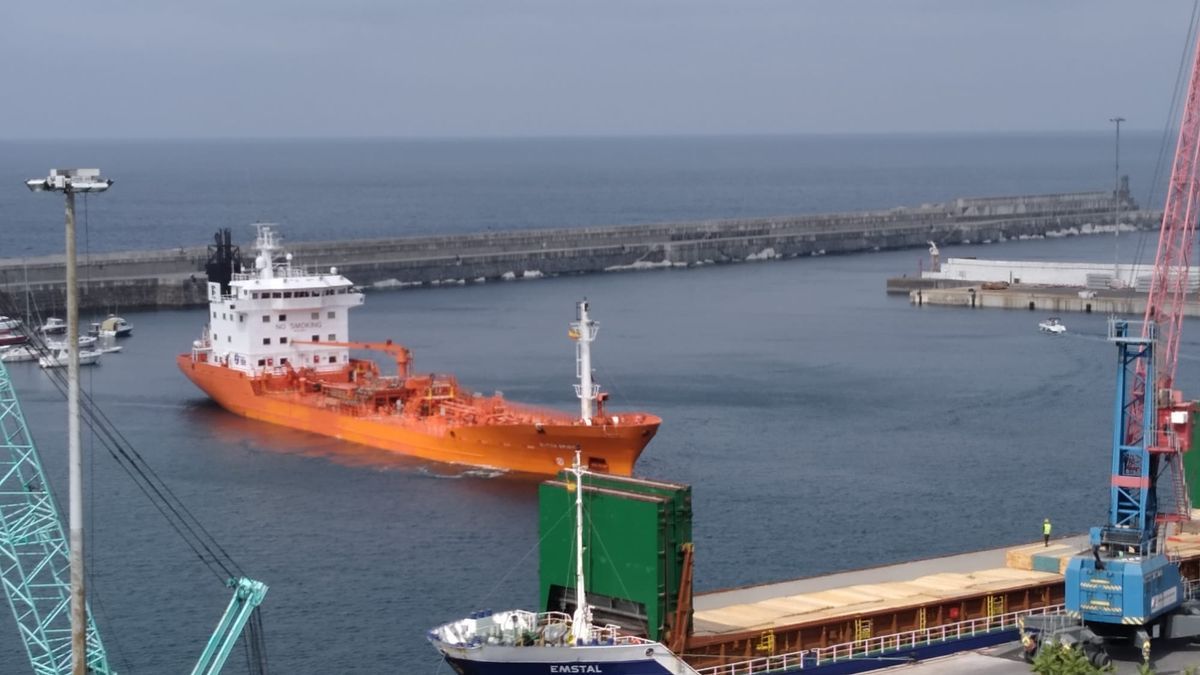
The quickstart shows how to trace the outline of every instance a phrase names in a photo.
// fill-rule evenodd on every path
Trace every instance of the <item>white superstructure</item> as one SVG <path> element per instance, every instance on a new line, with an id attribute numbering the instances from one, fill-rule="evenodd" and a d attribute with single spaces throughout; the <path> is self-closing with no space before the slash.
<path id="1" fill-rule="evenodd" d="M 348 310 L 363 304 L 363 296 L 335 267 L 324 273 L 293 267 L 290 253 L 276 260 L 279 245 L 275 230 L 268 224 L 257 224 L 256 256 L 253 271 L 233 274 L 229 294 L 222 294 L 220 283 L 208 282 L 208 292 L 210 317 L 205 336 L 194 345 L 194 352 L 208 352 L 208 361 L 251 374 L 276 373 L 307 368 L 317 371 L 330 371 L 342 369 L 349 362 L 349 351 L 346 347 L 322 346 L 321 342 L 345 342 L 349 340 Z"/>

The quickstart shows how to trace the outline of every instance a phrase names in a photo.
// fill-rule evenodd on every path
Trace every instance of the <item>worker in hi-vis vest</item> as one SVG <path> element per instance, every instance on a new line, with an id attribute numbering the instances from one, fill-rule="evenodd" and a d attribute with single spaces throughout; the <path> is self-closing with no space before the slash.
<path id="1" fill-rule="evenodd" d="M 1042 529 L 1044 540 L 1044 546 L 1048 547 L 1048 544 L 1051 533 L 1052 527 L 1051 522 L 1049 518 L 1045 518 L 1043 522 Z"/>

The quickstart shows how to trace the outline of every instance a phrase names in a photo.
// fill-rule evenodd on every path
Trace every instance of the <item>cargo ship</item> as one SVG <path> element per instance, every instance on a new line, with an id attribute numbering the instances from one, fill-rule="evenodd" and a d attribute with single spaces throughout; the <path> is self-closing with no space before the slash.
<path id="1" fill-rule="evenodd" d="M 414 457 L 467 466 L 552 476 L 570 464 L 575 450 L 582 451 L 586 465 L 594 472 L 630 475 L 641 452 L 656 433 L 662 419 L 646 412 L 613 413 L 605 409 L 606 396 L 592 380 L 591 349 L 599 325 L 589 317 L 587 300 L 578 304 L 577 319 L 567 333 L 576 343 L 579 415 L 508 401 L 500 393 L 486 397 L 467 390 L 451 375 L 411 373 L 412 357 L 408 349 L 392 342 L 356 342 L 349 340 L 349 310 L 364 304 L 363 293 L 333 267 L 324 273 L 293 266 L 291 254 L 282 254 L 276 230 L 269 224 L 257 224 L 256 258 L 250 271 L 232 271 L 227 285 L 210 277 L 208 284 L 209 322 L 189 352 L 177 355 L 177 364 L 185 376 L 223 408 L 245 417 L 349 441 Z M 395 374 L 385 374 L 376 360 L 352 357 L 351 350 L 382 352 L 394 360 Z"/>
<path id="2" fill-rule="evenodd" d="M 521 610 L 510 610 L 497 613 L 486 611 L 432 629 L 426 637 L 455 672 L 465 675 L 538 675 L 554 673 L 605 673 L 616 675 L 698 675 L 697 671 L 659 642 L 624 633 L 618 624 L 595 625 L 592 610 L 585 592 L 586 586 L 584 545 L 583 478 L 586 472 L 577 452 L 569 472 L 575 480 L 571 487 L 574 497 L 574 540 L 572 550 L 575 565 L 574 610 L 571 614 L 555 611 L 537 613 Z"/>

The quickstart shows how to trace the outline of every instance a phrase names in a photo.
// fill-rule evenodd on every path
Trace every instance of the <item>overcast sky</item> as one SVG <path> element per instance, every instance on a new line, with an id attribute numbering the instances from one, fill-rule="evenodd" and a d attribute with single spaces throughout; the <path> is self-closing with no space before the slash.
<path id="1" fill-rule="evenodd" d="M 467 136 L 1101 130 L 1118 113 L 1137 129 L 1163 128 L 1193 0 L 645 0 L 132 0 L 33 2 L 5 1 L 0 12 L 0 137 L 216 137 Z"/>

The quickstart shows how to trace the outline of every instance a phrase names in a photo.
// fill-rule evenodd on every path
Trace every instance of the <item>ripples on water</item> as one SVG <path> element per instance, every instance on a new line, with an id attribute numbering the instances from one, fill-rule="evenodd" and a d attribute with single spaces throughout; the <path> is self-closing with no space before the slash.
<path id="1" fill-rule="evenodd" d="M 702 591 L 1033 540 L 1047 515 L 1061 532 L 1081 532 L 1104 517 L 1115 360 L 1101 316 L 1066 315 L 1070 335 L 1060 340 L 1037 333 L 1041 313 L 913 307 L 882 292 L 885 276 L 915 269 L 922 250 L 702 268 L 370 294 L 353 319 L 356 339 L 396 338 L 414 349 L 417 369 L 454 373 L 478 391 L 502 390 L 512 399 L 573 409 L 574 353 L 564 333 L 576 300 L 587 295 L 603 328 L 595 349 L 598 381 L 611 391 L 615 408 L 645 408 L 666 420 L 639 463 L 638 475 L 694 484 L 697 556 L 696 585 Z M 118 426 L 249 573 L 271 584 L 264 615 L 274 673 L 435 673 L 439 667 L 423 636 L 426 628 L 478 608 L 529 607 L 536 603 L 536 479 L 441 466 L 233 417 L 208 402 L 176 371 L 172 360 L 200 331 L 204 310 L 126 313 L 137 329 L 124 350 L 85 372 L 83 383 Z M 179 672 L 197 656 L 229 597 L 108 458 L 100 455 L 88 467 L 91 578 L 101 630 L 124 673 Z M 54 483 L 65 490 L 63 405 L 37 368 L 13 363 L 13 375 Z M 1112 240 L 1096 237 L 944 249 L 946 255 L 1110 260 Z M 11 619 L 0 614 L 0 673 L 27 669 Z M 1180 380 L 1186 392 L 1197 393 L 1195 360 L 1184 359 Z M 1189 320 L 1182 351 L 1194 351 L 1200 330 Z"/>

